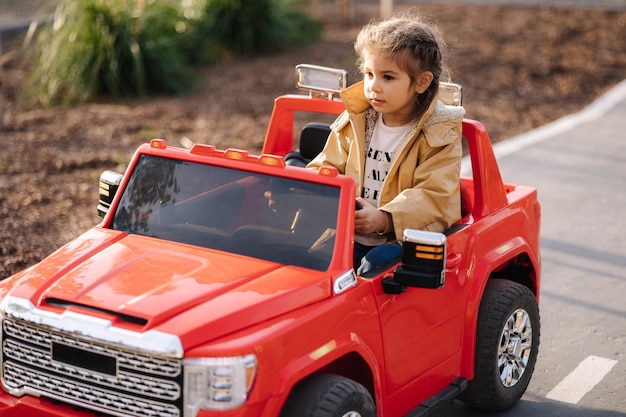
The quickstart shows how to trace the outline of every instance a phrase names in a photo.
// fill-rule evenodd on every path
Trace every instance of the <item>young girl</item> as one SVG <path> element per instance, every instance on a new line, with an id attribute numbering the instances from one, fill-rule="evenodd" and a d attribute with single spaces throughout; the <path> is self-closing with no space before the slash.
<path id="1" fill-rule="evenodd" d="M 353 178 L 357 187 L 357 200 L 362 207 L 355 212 L 354 268 L 362 275 L 376 266 L 401 255 L 401 242 L 404 229 L 409 228 L 443 232 L 460 218 L 460 198 L 459 189 L 463 108 L 448 106 L 437 100 L 439 84 L 443 69 L 442 58 L 444 45 L 436 29 L 422 21 L 416 12 L 412 12 L 396 15 L 384 21 L 365 25 L 354 42 L 358 65 L 365 79 L 341 91 L 341 97 L 347 108 L 331 126 L 331 134 L 323 150 L 307 167 L 313 168 L 328 165 Z"/>

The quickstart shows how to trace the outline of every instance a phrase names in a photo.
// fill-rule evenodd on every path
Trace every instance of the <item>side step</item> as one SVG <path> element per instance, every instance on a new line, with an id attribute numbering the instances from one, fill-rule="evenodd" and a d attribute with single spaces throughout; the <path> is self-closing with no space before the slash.
<path id="1" fill-rule="evenodd" d="M 438 393 L 429 398 L 422 403 L 415 409 L 408 413 L 405 417 L 424 417 L 429 415 L 432 411 L 456 398 L 467 386 L 468 382 L 466 378 L 459 377 L 450 383 L 450 385 Z"/>

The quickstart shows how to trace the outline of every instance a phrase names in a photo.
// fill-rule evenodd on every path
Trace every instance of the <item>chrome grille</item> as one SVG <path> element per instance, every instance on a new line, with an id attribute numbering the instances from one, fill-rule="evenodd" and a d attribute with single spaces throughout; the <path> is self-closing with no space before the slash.
<path id="1" fill-rule="evenodd" d="M 4 330 L 9 337 L 15 338 L 44 347 L 49 348 L 53 342 L 57 342 L 72 346 L 92 352 L 104 354 L 116 357 L 122 366 L 141 372 L 146 372 L 159 375 L 174 377 L 180 374 L 182 365 L 179 360 L 144 355 L 122 349 L 116 348 L 86 340 L 77 339 L 76 337 L 50 331 L 40 328 L 28 323 L 11 320 L 4 320 Z"/>
<path id="2" fill-rule="evenodd" d="M 182 402 L 180 385 L 182 365 L 180 360 L 152 355 L 148 355 L 59 332 L 27 322 L 7 318 L 3 319 L 2 365 L 2 381 L 6 389 L 18 393 L 31 393 L 46 396 L 114 415 L 145 417 L 175 417 L 181 415 L 180 409 Z M 59 344 L 93 354 L 116 358 L 116 373 L 112 375 L 53 359 L 53 346 Z"/>

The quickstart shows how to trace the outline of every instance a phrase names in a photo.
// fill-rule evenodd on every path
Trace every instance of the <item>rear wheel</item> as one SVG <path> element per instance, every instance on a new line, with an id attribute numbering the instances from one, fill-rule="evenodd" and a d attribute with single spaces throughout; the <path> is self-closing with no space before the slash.
<path id="1" fill-rule="evenodd" d="M 296 385 L 279 417 L 376 417 L 375 405 L 369 392 L 360 384 L 352 380 L 337 375 L 323 374 L 317 374 Z"/>
<path id="2" fill-rule="evenodd" d="M 536 362 L 539 344 L 540 324 L 539 309 L 533 293 L 523 285 L 505 279 L 493 279 L 488 282 L 479 310 L 477 328 L 477 335 L 474 379 L 469 382 L 466 390 L 461 394 L 460 399 L 469 404 L 483 409 L 500 410 L 509 408 L 516 404 L 527 388 Z"/>

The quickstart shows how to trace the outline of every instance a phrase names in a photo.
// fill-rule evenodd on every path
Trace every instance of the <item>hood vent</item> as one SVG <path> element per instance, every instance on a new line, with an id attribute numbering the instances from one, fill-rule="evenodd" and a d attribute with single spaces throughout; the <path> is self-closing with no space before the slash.
<path id="1" fill-rule="evenodd" d="M 118 318 L 118 320 L 124 322 L 144 326 L 149 322 L 146 319 L 125 314 L 100 308 L 98 308 L 83 304 L 70 302 L 63 300 L 55 298 L 46 298 L 45 301 L 48 305 L 59 308 L 66 309 L 73 306 L 88 310 L 113 316 Z"/>

